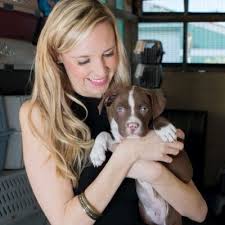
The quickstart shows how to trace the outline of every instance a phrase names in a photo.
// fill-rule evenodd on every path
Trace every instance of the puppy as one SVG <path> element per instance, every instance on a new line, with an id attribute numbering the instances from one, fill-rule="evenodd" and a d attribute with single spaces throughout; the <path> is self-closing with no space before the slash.
<path id="1" fill-rule="evenodd" d="M 105 161 L 105 151 L 112 149 L 112 144 L 121 142 L 125 138 L 137 138 L 147 135 L 151 126 L 164 142 L 171 142 L 177 139 L 176 134 L 176 128 L 164 118 L 158 116 L 163 112 L 166 104 L 166 100 L 161 91 L 153 89 L 153 90 L 143 88 L 135 86 L 128 86 L 124 87 L 119 87 L 108 91 L 103 97 L 99 105 L 99 112 L 101 112 L 103 105 L 105 105 L 114 140 L 108 132 L 102 132 L 96 137 L 94 145 L 90 154 L 90 159 L 94 166 L 98 167 Z M 173 208 L 152 188 L 151 184 L 140 180 L 136 180 L 136 188 L 139 199 L 139 206 L 141 214 L 145 222 L 151 225 L 155 224 L 162 225 L 181 225 L 182 223 L 181 215 Z M 178 155 L 174 157 L 172 163 L 162 163 L 180 179 L 185 182 L 189 182 L 192 178 L 193 171 L 190 161 L 185 151 L 181 151 Z"/>

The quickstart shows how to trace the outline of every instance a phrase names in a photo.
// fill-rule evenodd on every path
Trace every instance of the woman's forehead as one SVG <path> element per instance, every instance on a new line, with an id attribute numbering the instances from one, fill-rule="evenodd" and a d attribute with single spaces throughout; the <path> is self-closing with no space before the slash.
<path id="1" fill-rule="evenodd" d="M 107 22 L 104 22 L 97 24 L 93 29 L 88 36 L 81 41 L 73 48 L 72 47 L 71 51 L 68 53 L 74 57 L 79 57 L 88 56 L 96 54 L 100 54 L 113 48 L 116 47 L 115 33 L 113 28 L 111 24 Z"/>

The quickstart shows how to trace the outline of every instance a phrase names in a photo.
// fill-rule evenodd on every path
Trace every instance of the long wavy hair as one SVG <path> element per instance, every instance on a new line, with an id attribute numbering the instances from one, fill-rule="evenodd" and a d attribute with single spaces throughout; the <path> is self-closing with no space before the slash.
<path id="1" fill-rule="evenodd" d="M 130 83 L 130 79 L 129 68 L 125 51 L 117 30 L 115 17 L 107 7 L 96 0 L 61 0 L 56 4 L 48 17 L 40 35 L 37 45 L 37 50 L 35 60 L 35 74 L 34 83 L 31 100 L 31 107 L 29 113 L 29 122 L 34 133 L 47 148 L 50 152 L 56 163 L 56 169 L 58 174 L 72 180 L 74 187 L 76 187 L 81 172 L 88 161 L 88 157 L 93 143 L 89 129 L 82 120 L 76 118 L 75 114 L 71 109 L 72 102 L 81 105 L 86 111 L 86 117 L 88 112 L 84 105 L 73 95 L 74 91 L 66 73 L 63 65 L 58 62 L 58 56 L 71 50 L 84 40 L 98 23 L 108 21 L 114 29 L 118 55 L 118 67 L 110 85 L 115 85 L 122 84 L 126 85 Z M 40 111 L 44 126 L 45 134 L 41 134 L 35 126 L 31 116 L 33 107 L 37 106 Z"/>

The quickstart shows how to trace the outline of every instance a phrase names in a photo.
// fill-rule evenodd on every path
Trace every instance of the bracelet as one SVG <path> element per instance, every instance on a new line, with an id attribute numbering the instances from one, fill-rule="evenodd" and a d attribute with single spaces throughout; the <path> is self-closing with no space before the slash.
<path id="1" fill-rule="evenodd" d="M 97 209 L 93 206 L 91 204 L 87 199 L 83 191 L 82 193 L 78 195 L 78 199 L 80 203 L 80 204 L 84 210 L 85 212 L 91 219 L 96 220 L 101 216 L 101 212 L 100 214 Z"/>

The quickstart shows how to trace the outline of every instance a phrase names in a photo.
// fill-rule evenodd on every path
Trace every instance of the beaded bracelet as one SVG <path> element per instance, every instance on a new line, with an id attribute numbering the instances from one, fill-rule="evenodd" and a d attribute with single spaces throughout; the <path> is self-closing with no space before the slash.
<path id="1" fill-rule="evenodd" d="M 78 195 L 78 199 L 80 203 L 80 204 L 84 210 L 85 212 L 91 219 L 96 220 L 101 216 L 101 213 L 98 212 L 96 208 L 95 210 L 95 207 L 91 205 L 91 204 L 87 199 L 84 193 L 82 191 L 82 193 Z"/>

